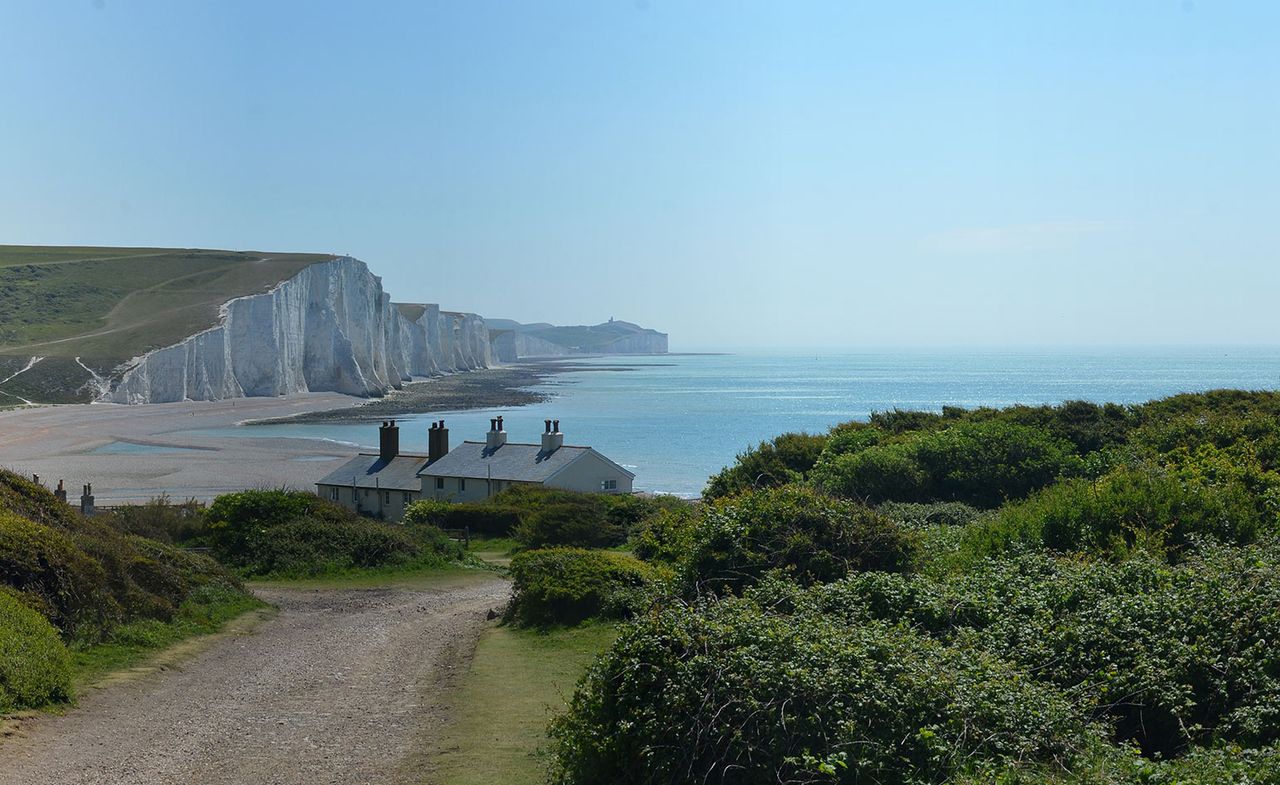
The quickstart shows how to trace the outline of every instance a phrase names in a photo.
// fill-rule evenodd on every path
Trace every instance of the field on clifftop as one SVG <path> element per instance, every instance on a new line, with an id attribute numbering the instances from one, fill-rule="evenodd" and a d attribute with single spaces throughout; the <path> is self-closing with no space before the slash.
<path id="1" fill-rule="evenodd" d="M 118 363 L 158 347 L 167 346 L 218 323 L 219 307 L 229 299 L 265 291 L 311 264 L 332 258 L 328 255 L 192 249 L 31 246 L 0 246 L 0 403 L 86 401 L 93 396 L 94 373 L 105 378 Z"/>

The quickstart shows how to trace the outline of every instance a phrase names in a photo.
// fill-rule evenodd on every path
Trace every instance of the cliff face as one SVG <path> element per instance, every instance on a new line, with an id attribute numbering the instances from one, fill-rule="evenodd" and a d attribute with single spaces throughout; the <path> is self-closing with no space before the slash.
<path id="1" fill-rule="evenodd" d="M 629 322 L 613 320 L 593 326 L 556 326 L 544 324 L 524 324 L 504 319 L 495 319 L 488 322 L 493 329 L 491 337 L 495 357 L 504 362 L 513 362 L 520 358 L 582 355 L 639 354 L 660 354 L 668 352 L 668 335 L 655 330 L 644 328 Z"/>
<path id="2" fill-rule="evenodd" d="M 481 316 L 441 311 L 434 305 L 424 306 L 418 318 L 410 320 L 393 303 L 364 263 L 348 256 L 308 266 L 269 292 L 235 299 L 225 304 L 220 325 L 133 360 L 118 384 L 101 399 L 121 403 L 151 403 L 289 394 L 310 391 L 331 391 L 363 396 L 380 395 L 412 378 L 486 367 L 491 363 L 488 330 Z"/>

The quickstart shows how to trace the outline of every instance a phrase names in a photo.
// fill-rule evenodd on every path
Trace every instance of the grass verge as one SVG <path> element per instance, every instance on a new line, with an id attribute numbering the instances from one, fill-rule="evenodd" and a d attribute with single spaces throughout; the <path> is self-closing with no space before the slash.
<path id="1" fill-rule="evenodd" d="M 267 609 L 267 604 L 249 594 L 209 586 L 208 590 L 198 590 L 180 606 L 178 612 L 171 621 L 145 620 L 125 624 L 114 630 L 107 641 L 85 646 L 73 645 L 71 649 L 74 686 L 78 690 L 99 683 L 116 673 L 135 667 L 161 650 L 195 637 L 208 635 L 219 631 L 231 621 L 249 612 Z"/>
<path id="2" fill-rule="evenodd" d="M 427 781 L 436 785 L 476 785 L 500 782 L 509 785 L 545 783 L 547 770 L 546 727 L 552 715 L 562 710 L 587 666 L 615 639 L 616 627 L 611 624 L 590 624 L 575 628 L 557 629 L 545 633 L 502 626 L 491 627 L 482 635 L 469 671 L 456 697 L 457 713 L 439 742 Z"/>

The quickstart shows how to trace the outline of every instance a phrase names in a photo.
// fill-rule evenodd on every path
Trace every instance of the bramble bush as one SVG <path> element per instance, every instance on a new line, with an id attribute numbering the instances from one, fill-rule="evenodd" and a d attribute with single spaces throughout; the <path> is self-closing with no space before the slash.
<path id="1" fill-rule="evenodd" d="M 1008 499 L 1018 499 L 1060 477 L 1078 473 L 1082 465 L 1071 444 L 1037 428 L 996 420 L 958 423 L 945 428 L 920 431 L 857 451 L 835 455 L 817 465 L 812 474 L 816 486 L 830 493 L 873 503 L 957 501 L 984 508 L 996 507 Z"/>
<path id="2" fill-rule="evenodd" d="M 803 433 L 787 433 L 753 447 L 738 455 L 733 465 L 726 467 L 710 478 L 702 496 L 707 499 L 723 498 L 754 489 L 780 486 L 801 481 L 816 463 L 827 441 L 826 436 Z"/>
<path id="3" fill-rule="evenodd" d="M 622 618 L 631 614 L 645 601 L 645 588 L 667 575 L 664 571 L 625 553 L 562 547 L 521 551 L 512 560 L 510 569 L 513 581 L 512 600 L 507 612 L 508 620 L 527 626 L 573 625 L 591 618 Z"/>
<path id="4" fill-rule="evenodd" d="M 694 605 L 675 604 L 637 617 L 582 681 L 568 711 L 551 724 L 559 783 L 733 782 L 741 785 L 820 782 L 945 783 L 976 760 L 1068 763 L 1097 732 L 1064 694 L 978 649 L 939 642 L 906 628 L 876 621 L 853 627 L 819 613 L 776 613 L 748 597 Z"/>
<path id="5" fill-rule="evenodd" d="M 915 552 L 915 540 L 911 534 L 874 511 L 856 503 L 830 498 L 804 486 L 788 486 L 751 492 L 708 506 L 697 519 L 685 557 L 681 561 L 679 571 L 685 589 L 692 592 L 740 592 L 770 570 L 780 569 L 801 584 L 835 580 L 854 570 L 898 570 L 907 568 Z"/>
<path id="6" fill-rule="evenodd" d="M 1134 548 L 1145 549 L 1175 558 L 1193 536 L 1210 536 L 1225 542 L 1247 543 L 1276 528 L 1275 518 L 1261 514 L 1256 499 L 1241 483 L 1216 483 L 1180 477 L 1164 469 L 1149 466 L 1140 468 L 1121 467 L 1095 481 L 1072 479 L 1052 485 L 1024 502 L 1005 506 L 994 519 L 976 524 L 967 531 L 965 548 L 973 558 L 999 552 L 1020 543 L 1038 545 L 1061 551 L 1123 554 Z"/>
<path id="7" fill-rule="evenodd" d="M 774 590 L 774 605 L 796 606 L 855 626 L 873 620 L 902 623 L 945 641 L 961 640 L 1017 665 L 1035 678 L 1064 690 L 1095 719 L 1107 721 L 1113 741 L 1137 743 L 1146 754 L 1175 755 L 1194 745 L 1234 744 L 1251 748 L 1280 742 L 1280 650 L 1271 644 L 1280 634 L 1280 541 L 1244 547 L 1200 543 L 1176 566 L 1143 555 L 1118 563 L 1034 553 L 984 562 L 973 569 L 941 579 L 876 573 L 860 574 L 804 592 Z"/>

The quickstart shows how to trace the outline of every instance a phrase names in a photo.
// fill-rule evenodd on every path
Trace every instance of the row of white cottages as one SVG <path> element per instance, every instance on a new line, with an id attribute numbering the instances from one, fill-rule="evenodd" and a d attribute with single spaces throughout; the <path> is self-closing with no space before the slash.
<path id="1" fill-rule="evenodd" d="M 362 453 L 317 482 L 317 494 L 357 512 L 391 521 L 401 520 L 406 505 L 421 498 L 455 501 L 475 501 L 485 499 L 512 485 L 534 485 L 586 492 L 631 493 L 635 475 L 590 447 L 566 445 L 557 420 L 546 420 L 540 443 L 509 443 L 502 417 L 496 417 L 484 441 L 467 441 L 450 450 L 448 430 L 442 420 L 430 424 L 427 455 L 399 452 L 399 429 L 394 420 L 381 423 L 378 453 Z"/>

